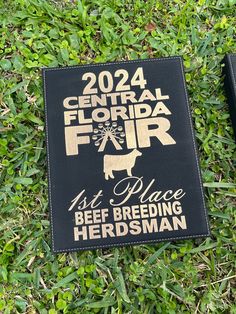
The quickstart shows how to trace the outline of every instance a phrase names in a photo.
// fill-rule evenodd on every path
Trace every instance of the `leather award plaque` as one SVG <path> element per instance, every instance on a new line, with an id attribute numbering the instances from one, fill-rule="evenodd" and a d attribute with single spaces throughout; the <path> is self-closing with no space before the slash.
<path id="1" fill-rule="evenodd" d="M 229 105 L 229 109 L 233 127 L 234 131 L 235 138 L 236 140 L 236 54 L 227 54 L 224 59 L 225 66 L 224 69 L 225 78 L 224 81 Z"/>
<path id="2" fill-rule="evenodd" d="M 179 56 L 170 58 L 152 59 L 77 66 L 61 68 L 43 68 L 48 165 L 49 198 L 53 252 L 63 252 L 156 242 L 209 236 L 208 220 L 206 211 L 196 146 L 186 88 L 182 60 Z"/>

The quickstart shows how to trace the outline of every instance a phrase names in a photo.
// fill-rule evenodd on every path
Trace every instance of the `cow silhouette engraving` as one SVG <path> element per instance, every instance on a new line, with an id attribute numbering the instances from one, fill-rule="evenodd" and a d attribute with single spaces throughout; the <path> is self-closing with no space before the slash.
<path id="1" fill-rule="evenodd" d="M 128 176 L 132 176 L 132 172 L 131 171 L 135 164 L 136 160 L 137 157 L 142 155 L 142 153 L 136 149 L 134 149 L 134 150 L 127 154 L 123 155 L 104 155 L 104 159 L 103 170 L 105 174 L 105 179 L 108 180 L 110 176 L 110 178 L 114 179 L 113 171 L 119 171 L 126 170 L 128 175 Z"/>

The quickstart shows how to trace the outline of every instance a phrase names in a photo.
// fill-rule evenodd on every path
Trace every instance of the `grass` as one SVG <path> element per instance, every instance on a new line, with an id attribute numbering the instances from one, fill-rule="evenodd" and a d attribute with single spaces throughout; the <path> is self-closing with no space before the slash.
<path id="1" fill-rule="evenodd" d="M 0 0 L 1 21 L 0 59 L 0 209 L 0 313 L 54 314 L 59 313 L 145 313 L 236 313 L 235 237 L 236 181 L 235 176 L 236 148 L 223 86 L 221 61 L 225 53 L 236 52 L 236 37 L 235 0 L 180 0 L 170 1 L 92 0 L 80 1 Z M 193 240 L 66 254 L 52 255 L 50 248 L 49 215 L 47 194 L 46 161 L 41 66 L 62 66 L 95 62 L 167 56 L 181 55 L 184 59 L 188 89 L 200 155 L 201 166 L 212 233 L 212 237 L 205 240 Z"/>

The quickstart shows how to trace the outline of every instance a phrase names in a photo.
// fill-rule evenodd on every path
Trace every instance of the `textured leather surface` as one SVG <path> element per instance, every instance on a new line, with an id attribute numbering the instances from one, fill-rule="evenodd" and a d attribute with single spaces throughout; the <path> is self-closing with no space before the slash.
<path id="1" fill-rule="evenodd" d="M 52 248 L 54 252 L 72 251 L 142 243 L 149 243 L 166 240 L 184 239 L 208 236 L 209 230 L 198 161 L 197 153 L 184 77 L 182 61 L 181 57 L 142 60 L 61 68 L 43 68 L 48 164 L 49 196 L 52 236 Z M 82 95 L 90 79 L 86 80 L 87 72 L 95 74 L 96 81 L 88 90 L 95 88 L 96 95 L 111 93 L 118 93 L 112 104 L 107 100 L 107 105 L 97 104 L 94 99 L 93 107 L 90 106 L 91 99 L 86 101 L 80 98 L 78 107 L 77 97 Z M 129 112 L 117 118 L 109 119 L 107 123 L 94 121 L 105 114 L 94 114 L 95 109 L 106 108 L 105 115 L 117 106 L 126 108 L 131 105 Z M 153 111 L 149 115 L 144 107 L 139 113 L 142 118 L 135 118 L 133 111 L 141 103 L 137 101 L 145 88 L 151 92 L 140 101 Z M 133 99 L 121 98 L 122 89 L 135 92 L 136 104 Z M 76 127 L 80 125 L 87 125 L 85 133 L 80 129 L 76 135 L 69 133 L 67 127 Z M 121 91 L 117 92 L 117 85 L 124 74 L 124 69 L 129 78 L 121 86 Z M 122 218 L 114 214 L 114 207 L 121 210 Z M 78 109 L 88 122 L 84 123 L 82 118 L 78 119 Z M 154 212 L 157 207 L 156 216 L 150 217 L 150 207 Z M 135 77 L 136 70 L 141 67 L 143 72 Z M 166 192 L 164 199 L 153 199 L 155 195 L 163 196 Z M 154 130 L 154 135 L 149 137 L 150 130 Z M 66 97 L 74 97 L 71 101 L 66 101 Z M 87 223 L 80 225 L 82 217 Z M 133 189 L 133 193 L 129 198 L 127 194 Z M 81 204 L 75 200 L 80 195 Z M 73 145 L 78 136 L 79 144 Z M 127 172 L 131 166 L 132 175 Z M 146 122 L 151 124 L 146 129 Z M 95 194 L 96 199 L 91 206 Z M 89 120 L 93 115 L 93 121 Z M 171 199 L 174 193 L 176 197 Z M 122 70 L 122 74 L 117 70 Z M 107 75 L 107 70 L 111 75 Z"/>
<path id="2" fill-rule="evenodd" d="M 236 54 L 227 54 L 224 60 L 225 65 L 224 69 L 225 79 L 225 87 L 227 94 L 229 106 L 230 113 L 234 131 L 235 137 L 236 140 Z"/>

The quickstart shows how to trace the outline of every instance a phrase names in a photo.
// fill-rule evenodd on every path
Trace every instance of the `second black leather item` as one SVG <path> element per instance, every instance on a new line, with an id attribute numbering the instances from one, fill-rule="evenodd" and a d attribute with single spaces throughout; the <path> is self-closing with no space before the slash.
<path id="1" fill-rule="evenodd" d="M 196 146 L 184 76 L 182 59 L 178 57 L 85 65 L 62 68 L 43 68 L 48 165 L 49 197 L 51 218 L 52 248 L 54 252 L 63 252 L 156 242 L 209 236 L 209 229 Z"/>
<path id="2" fill-rule="evenodd" d="M 235 138 L 236 140 L 236 54 L 227 54 L 224 59 L 224 61 L 223 61 L 225 65 L 224 69 L 225 79 L 225 87 L 227 95 L 229 106 L 230 114 L 233 126 Z"/>

